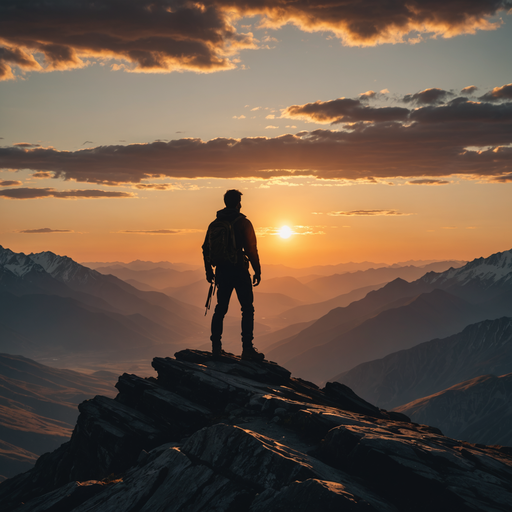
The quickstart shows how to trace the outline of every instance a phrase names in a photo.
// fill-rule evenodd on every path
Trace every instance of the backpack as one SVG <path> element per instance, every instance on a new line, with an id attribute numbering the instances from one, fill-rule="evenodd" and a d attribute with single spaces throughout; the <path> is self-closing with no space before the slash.
<path id="1" fill-rule="evenodd" d="M 238 219 L 243 217 L 239 216 L 231 222 L 226 220 L 217 219 L 212 222 L 208 229 L 208 240 L 210 263 L 214 267 L 220 264 L 227 263 L 236 265 L 238 260 L 238 253 L 235 240 L 234 225 Z"/>

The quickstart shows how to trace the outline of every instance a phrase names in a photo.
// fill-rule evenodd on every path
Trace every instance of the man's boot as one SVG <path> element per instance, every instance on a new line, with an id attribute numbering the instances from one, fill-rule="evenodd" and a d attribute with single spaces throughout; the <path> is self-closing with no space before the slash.
<path id="1" fill-rule="evenodd" d="M 221 341 L 219 340 L 212 340 L 212 355 L 213 357 L 217 357 L 221 356 L 223 352 L 222 347 Z"/>
<path id="2" fill-rule="evenodd" d="M 244 342 L 243 345 L 243 349 L 241 357 L 242 360 L 260 362 L 262 362 L 265 358 L 264 354 L 259 352 L 258 350 L 254 348 L 252 342 Z"/>

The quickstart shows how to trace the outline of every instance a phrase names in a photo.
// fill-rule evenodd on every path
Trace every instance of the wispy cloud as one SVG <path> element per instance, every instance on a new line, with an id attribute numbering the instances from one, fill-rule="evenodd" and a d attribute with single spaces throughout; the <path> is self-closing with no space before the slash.
<path id="1" fill-rule="evenodd" d="M 135 197 L 133 193 L 98 190 L 71 190 L 61 191 L 51 188 L 17 188 L 15 189 L 9 189 L 4 191 L 0 191 L 0 197 L 4 197 L 8 199 L 31 199 L 48 198 L 71 199 L 86 199 L 109 198 L 128 198 Z"/>
<path id="2" fill-rule="evenodd" d="M 18 231 L 18 233 L 31 234 L 43 234 L 64 233 L 76 233 L 72 230 L 64 229 L 39 228 L 41 229 L 30 229 L 22 230 Z"/>
<path id="3" fill-rule="evenodd" d="M 190 233 L 202 232 L 205 230 L 193 229 L 159 229 L 155 230 L 121 230 L 116 233 L 128 234 L 149 235 L 176 235 Z"/>
<path id="4" fill-rule="evenodd" d="M 15 147 L 27 148 L 31 148 L 40 147 L 42 146 L 39 144 L 30 143 L 26 142 L 22 142 L 13 144 Z"/>
<path id="5" fill-rule="evenodd" d="M 396 210 L 354 210 L 350 211 L 332 211 L 327 213 L 327 215 L 332 216 L 405 216 L 414 215 L 411 213 L 403 213 Z"/>
<path id="6" fill-rule="evenodd" d="M 450 37 L 498 27 L 502 21 L 490 21 L 491 17 L 510 8 L 509 0 L 495 0 L 484 2 L 462 2 L 455 0 L 440 2 L 415 2 L 412 9 L 409 0 L 398 0 L 384 4 L 379 0 L 361 2 L 357 0 L 312 2 L 308 0 L 249 2 L 241 0 L 204 0 L 200 2 L 187 2 L 142 0 L 121 3 L 116 0 L 104 0 L 100 2 L 73 2 L 72 7 L 57 0 L 49 0 L 42 3 L 35 0 L 3 0 L 0 4 L 0 25 L 4 47 L 0 49 L 0 79 L 14 79 L 14 68 L 23 71 L 49 71 L 85 67 L 91 59 L 111 60 L 112 68 L 138 72 L 168 72 L 186 70 L 205 73 L 230 69 L 238 65 L 240 49 L 257 48 L 259 44 L 251 32 L 238 32 L 235 21 L 246 16 L 258 16 L 260 28 L 275 29 L 291 24 L 306 32 L 330 32 L 348 46 L 370 46 L 385 43 L 415 42 L 419 33 L 431 37 Z M 272 39 L 265 40 L 261 48 L 266 48 Z M 240 30 L 249 30 L 248 26 L 241 25 Z"/>
<path id="7" fill-rule="evenodd" d="M 22 182 L 20 181 L 8 180 L 0 180 L 0 187 L 17 186 L 22 185 Z"/>
<path id="8" fill-rule="evenodd" d="M 414 185 L 443 185 L 452 183 L 450 181 L 435 179 L 420 179 L 416 180 L 408 181 L 407 184 Z"/>

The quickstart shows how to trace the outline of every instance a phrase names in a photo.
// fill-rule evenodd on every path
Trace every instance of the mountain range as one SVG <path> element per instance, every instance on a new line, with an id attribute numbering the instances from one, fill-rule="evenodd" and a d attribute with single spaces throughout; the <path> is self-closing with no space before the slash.
<path id="1" fill-rule="evenodd" d="M 25 255 L 0 247 L 0 329 L 3 334 L 0 344 L 0 351 L 19 354 L 29 357 L 57 357 L 79 353 L 98 358 L 107 355 L 115 354 L 125 358 L 152 357 L 156 350 L 163 354 L 171 347 L 176 348 L 187 339 L 204 336 L 207 326 L 203 319 L 204 311 L 159 292 L 143 292 L 112 275 L 105 275 L 76 263 L 72 259 L 47 252 Z"/>
<path id="2" fill-rule="evenodd" d="M 488 320 L 469 325 L 459 333 L 442 339 L 434 339 L 411 348 L 390 354 L 385 357 L 361 364 L 342 374 L 335 376 L 332 380 L 344 383 L 365 399 L 381 407 L 390 408 L 401 406 L 419 398 L 428 396 L 441 391 L 454 385 L 480 376 L 490 374 L 498 376 L 512 372 L 512 320 L 509 316 L 493 320 Z"/>
<path id="3" fill-rule="evenodd" d="M 479 258 L 458 269 L 451 269 L 441 273 L 430 272 L 410 283 L 398 278 L 377 290 L 369 292 L 365 297 L 343 308 L 336 308 L 292 336 L 279 340 L 267 349 L 268 357 L 288 367 L 293 373 L 316 382 L 322 382 L 357 365 L 418 344 L 436 337 L 444 337 L 455 334 L 468 325 L 480 320 L 495 319 L 508 314 L 512 311 L 512 251 L 506 251 L 487 258 Z"/>

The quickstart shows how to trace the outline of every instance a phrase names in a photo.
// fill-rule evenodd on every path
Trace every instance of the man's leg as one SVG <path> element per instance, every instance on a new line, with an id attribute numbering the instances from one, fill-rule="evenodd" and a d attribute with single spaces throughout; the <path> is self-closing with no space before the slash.
<path id="1" fill-rule="evenodd" d="M 223 330 L 223 320 L 228 310 L 229 303 L 233 288 L 232 280 L 228 279 L 219 272 L 217 273 L 221 275 L 216 276 L 217 288 L 217 304 L 212 318 L 211 329 L 212 353 L 218 356 L 221 352 L 222 346 L 221 341 Z"/>
<path id="2" fill-rule="evenodd" d="M 241 325 L 242 331 L 241 333 L 243 346 L 242 359 L 253 360 L 260 361 L 264 359 L 264 354 L 259 353 L 253 346 L 252 342 L 253 338 L 254 322 L 254 318 L 253 291 L 251 279 L 249 272 L 244 269 L 238 273 L 235 288 L 241 306 L 242 316 Z"/>

